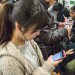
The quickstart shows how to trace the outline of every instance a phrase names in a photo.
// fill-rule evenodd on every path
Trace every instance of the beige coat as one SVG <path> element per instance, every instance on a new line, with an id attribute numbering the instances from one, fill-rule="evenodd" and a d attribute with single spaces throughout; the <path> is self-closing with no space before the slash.
<path id="1" fill-rule="evenodd" d="M 36 51 L 39 59 L 40 65 L 38 68 L 34 69 L 32 65 L 30 64 L 31 63 L 26 60 L 28 59 L 25 59 L 18 48 L 13 44 L 12 44 L 9 42 L 4 48 L 0 47 L 0 75 L 25 75 L 26 72 L 26 75 L 52 75 L 50 73 L 55 69 L 54 66 L 51 65 L 46 63 L 46 61 L 44 62 L 41 52 L 37 44 L 32 40 L 33 41 L 30 41 L 33 47 Z"/>

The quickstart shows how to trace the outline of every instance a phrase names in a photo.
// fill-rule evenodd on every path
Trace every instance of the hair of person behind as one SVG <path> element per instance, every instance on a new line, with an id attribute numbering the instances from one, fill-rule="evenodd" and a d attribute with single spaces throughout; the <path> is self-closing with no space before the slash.
<path id="1" fill-rule="evenodd" d="M 63 6 L 61 3 L 56 2 L 53 6 L 53 10 L 58 11 L 62 10 Z"/>

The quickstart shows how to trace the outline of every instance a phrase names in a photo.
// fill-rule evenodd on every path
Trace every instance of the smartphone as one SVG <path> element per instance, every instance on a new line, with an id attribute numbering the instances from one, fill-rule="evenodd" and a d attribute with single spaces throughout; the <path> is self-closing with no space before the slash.
<path id="1" fill-rule="evenodd" d="M 55 61 L 62 59 L 66 57 L 66 54 L 64 50 L 62 50 L 62 51 L 57 53 L 52 56 L 52 60 Z"/>

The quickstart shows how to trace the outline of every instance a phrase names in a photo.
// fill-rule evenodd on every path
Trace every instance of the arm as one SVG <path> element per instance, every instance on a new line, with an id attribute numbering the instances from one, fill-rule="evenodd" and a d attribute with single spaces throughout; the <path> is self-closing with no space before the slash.
<path id="1" fill-rule="evenodd" d="M 70 49 L 66 51 L 66 55 L 70 55 L 74 53 L 73 49 Z"/>
<path id="2" fill-rule="evenodd" d="M 62 40 L 66 37 L 68 37 L 68 33 L 66 28 L 61 28 L 63 29 L 59 29 L 52 31 L 54 30 L 50 31 L 52 30 L 44 31 L 42 31 L 39 37 L 39 38 L 44 44 L 49 45 L 55 45 L 53 44 L 57 43 Z"/>
<path id="3" fill-rule="evenodd" d="M 52 73 L 54 69 L 53 67 L 54 65 L 56 67 L 61 61 L 62 63 L 62 59 L 57 61 L 53 61 L 52 58 L 52 54 L 43 65 L 42 67 L 36 69 L 33 73 L 33 75 L 52 75 Z M 52 65 L 53 65 L 53 66 L 52 66 Z"/>
<path id="4" fill-rule="evenodd" d="M 28 72 L 28 73 L 24 71 L 26 70 L 24 68 L 22 64 L 21 66 L 21 63 L 11 56 L 4 56 L 0 58 L 0 75 L 25 75 L 25 73 L 28 75 L 29 75 L 29 70 Z M 43 65 L 42 66 L 41 68 L 41 66 L 37 68 L 34 70 L 31 69 L 27 63 L 26 65 L 26 69 L 28 70 L 27 68 L 29 68 L 31 70 L 32 74 L 33 75 L 50 75 L 50 72 L 51 74 L 54 69 L 55 69 L 54 66 L 51 65 L 46 62 L 45 61 Z M 28 66 L 29 67 L 27 67 L 27 66 Z"/>
<path id="5" fill-rule="evenodd" d="M 52 75 L 50 74 L 54 71 L 55 67 L 63 60 L 54 61 L 52 60 L 52 56 L 51 56 L 46 60 L 48 61 L 46 61 L 41 65 L 39 66 L 41 67 L 36 68 L 34 72 L 33 71 L 32 75 Z M 40 52 L 40 49 L 37 48 L 40 48 L 38 46 L 34 41 L 35 40 L 32 40 L 32 44 L 36 47 L 36 49 L 38 49 L 38 50 L 37 51 L 41 58 Z M 38 55 L 38 57 L 39 57 L 39 56 Z M 40 61 L 41 61 L 41 60 L 40 59 Z"/>
<path id="6" fill-rule="evenodd" d="M 48 62 L 43 60 L 43 55 L 42 57 L 41 51 L 38 46 L 36 42 L 33 40 L 31 40 L 31 43 L 33 47 L 36 51 L 39 59 L 40 65 L 40 67 L 36 68 L 34 72 L 33 71 L 33 75 L 50 75 L 55 68 L 54 66 L 49 63 L 50 64 L 46 63 Z M 49 61 L 50 63 L 50 60 Z"/>
<path id="7" fill-rule="evenodd" d="M 55 68 L 53 68 L 55 67 L 51 65 L 46 62 L 45 61 L 42 67 L 39 67 L 36 69 L 35 70 L 33 73 L 33 75 L 51 75 L 51 74 Z"/>

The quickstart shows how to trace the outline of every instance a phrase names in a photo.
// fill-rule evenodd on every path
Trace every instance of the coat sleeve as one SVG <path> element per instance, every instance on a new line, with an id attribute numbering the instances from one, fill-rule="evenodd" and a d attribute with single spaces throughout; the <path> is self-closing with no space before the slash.
<path id="1" fill-rule="evenodd" d="M 36 68 L 32 74 L 33 75 L 51 75 L 52 71 L 54 71 L 55 67 L 53 65 L 49 64 L 45 61 L 43 59 L 41 51 L 38 46 L 36 42 L 33 40 L 31 41 L 33 45 L 37 50 L 38 57 L 40 62 L 40 67 Z"/>
<path id="2" fill-rule="evenodd" d="M 8 57 L 6 56 L 0 59 L 0 75 L 25 75 L 25 72 L 23 71 L 22 66 L 18 61 L 14 61 L 16 60 L 12 57 Z M 52 71 L 55 69 L 54 66 L 51 65 L 46 63 L 46 60 L 43 65 L 41 66 L 43 67 L 39 67 L 35 69 L 32 73 L 32 75 L 51 75 Z M 27 75 L 28 75 L 28 73 L 26 74 Z"/>
<path id="3" fill-rule="evenodd" d="M 45 61 L 42 67 L 40 67 L 36 68 L 32 75 L 51 75 L 51 74 L 55 68 L 55 67 L 50 64 L 46 64 L 48 63 Z"/>
<path id="4" fill-rule="evenodd" d="M 67 28 L 61 28 L 63 29 L 58 29 L 53 31 L 49 30 L 48 32 L 45 31 L 41 32 L 40 36 L 39 37 L 39 38 L 44 44 L 49 45 L 55 45 L 53 44 L 57 43 L 67 37 L 68 37 L 68 33 L 66 29 Z"/>

